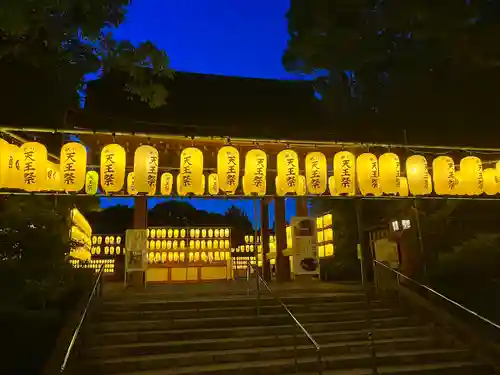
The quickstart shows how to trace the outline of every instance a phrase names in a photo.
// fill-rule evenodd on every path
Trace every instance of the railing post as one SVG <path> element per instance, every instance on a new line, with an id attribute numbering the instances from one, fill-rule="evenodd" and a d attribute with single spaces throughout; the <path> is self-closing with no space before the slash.
<path id="1" fill-rule="evenodd" d="M 257 316 L 260 316 L 260 278 L 258 272 L 256 272 L 256 278 L 257 296 Z"/>

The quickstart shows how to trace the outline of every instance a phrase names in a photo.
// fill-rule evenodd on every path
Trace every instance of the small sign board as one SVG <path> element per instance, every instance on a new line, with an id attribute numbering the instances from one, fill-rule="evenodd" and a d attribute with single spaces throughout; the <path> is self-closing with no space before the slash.
<path id="1" fill-rule="evenodd" d="M 146 271 L 147 265 L 147 231 L 142 229 L 130 229 L 126 231 L 125 242 L 126 247 L 125 268 L 125 272 Z"/>
<path id="2" fill-rule="evenodd" d="M 292 217 L 291 223 L 292 231 L 293 263 L 293 271 L 294 275 L 319 275 L 319 260 L 317 248 L 316 223 L 316 219 L 312 217 Z"/>

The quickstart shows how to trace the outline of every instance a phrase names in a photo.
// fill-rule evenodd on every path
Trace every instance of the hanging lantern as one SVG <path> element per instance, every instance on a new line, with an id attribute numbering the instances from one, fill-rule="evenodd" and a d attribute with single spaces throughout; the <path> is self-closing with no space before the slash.
<path id="1" fill-rule="evenodd" d="M 466 195 L 479 195 L 483 193 L 484 185 L 483 173 L 483 169 L 481 160 L 477 157 L 469 156 L 462 159 L 460 163 L 460 171 L 462 175 Z"/>
<path id="2" fill-rule="evenodd" d="M 245 157 L 245 173 L 243 177 L 243 188 L 245 196 L 255 194 L 261 196 L 266 195 L 267 183 L 267 156 L 264 151 L 257 149 L 253 149 L 248 151 Z"/>
<path id="3" fill-rule="evenodd" d="M 455 186 L 456 181 L 455 174 L 455 166 L 454 162 L 452 158 L 447 156 L 439 156 L 433 160 L 432 168 L 433 170 L 433 179 L 434 189 L 437 195 L 451 195 Z"/>
<path id="4" fill-rule="evenodd" d="M 97 172 L 95 171 L 89 171 L 86 173 L 85 184 L 85 193 L 88 195 L 95 195 L 97 192 L 98 185 L 98 181 L 99 177 Z"/>
<path id="5" fill-rule="evenodd" d="M 138 194 L 135 184 L 134 172 L 129 172 L 127 178 L 127 190 L 128 194 L 133 196 Z"/>
<path id="6" fill-rule="evenodd" d="M 9 149 L 10 151 L 8 159 L 8 172 L 6 176 L 6 184 L 0 186 L 2 187 L 20 189 L 24 187 L 23 182 L 24 178 L 24 174 L 22 169 L 22 165 L 23 154 L 21 148 L 15 145 L 9 145 Z"/>
<path id="7" fill-rule="evenodd" d="M 62 145 L 60 156 L 63 190 L 67 192 L 77 192 L 83 189 L 85 182 L 87 162 L 87 152 L 85 146 L 77 142 L 72 142 Z"/>
<path id="8" fill-rule="evenodd" d="M 149 193 L 152 191 L 156 191 L 157 178 L 159 161 L 159 157 L 157 149 L 148 145 L 142 145 L 137 148 L 134 155 L 134 174 L 136 190 L 140 193 Z"/>
<path id="9" fill-rule="evenodd" d="M 356 164 L 356 169 L 357 179 L 360 191 L 362 195 L 367 196 L 380 196 L 381 194 L 379 175 L 379 170 L 378 159 L 374 154 L 370 153 L 363 153 L 357 157 Z"/>
<path id="10" fill-rule="evenodd" d="M 185 249 L 186 245 L 186 242 L 183 240 L 181 240 L 180 243 L 180 247 L 181 249 Z"/>
<path id="11" fill-rule="evenodd" d="M 177 177 L 177 188 L 179 195 L 184 196 L 189 194 L 200 195 L 204 195 L 205 183 L 205 178 L 203 174 L 203 154 L 199 149 L 192 147 L 183 150 L 180 159 L 180 171 Z"/>
<path id="12" fill-rule="evenodd" d="M 167 196 L 171 195 L 172 191 L 173 181 L 173 176 L 170 172 L 166 172 L 161 175 L 160 186 L 161 195 Z"/>
<path id="13" fill-rule="evenodd" d="M 298 178 L 297 192 L 297 196 L 305 196 L 307 193 L 307 186 L 306 177 L 302 175 L 299 175 Z"/>
<path id="14" fill-rule="evenodd" d="M 432 192 L 432 186 L 428 186 L 430 181 L 427 161 L 425 157 L 420 155 L 414 155 L 409 157 L 406 161 L 406 174 L 410 192 L 414 195 L 424 195 L 428 194 Z"/>
<path id="15" fill-rule="evenodd" d="M 335 187 L 338 195 L 344 195 L 353 196 L 356 194 L 355 177 L 355 156 L 350 152 L 346 151 L 342 151 L 335 154 L 333 163 L 334 167 Z"/>
<path id="16" fill-rule="evenodd" d="M 217 160 L 217 168 L 218 184 L 222 192 L 226 194 L 233 195 L 238 187 L 240 167 L 239 162 L 239 152 L 234 146 L 224 146 L 218 151 Z"/>
<path id="17" fill-rule="evenodd" d="M 167 259 L 167 252 L 162 252 L 161 255 L 161 261 L 162 263 L 166 263 Z"/>
<path id="18" fill-rule="evenodd" d="M 330 176 L 328 180 L 329 192 L 331 196 L 338 196 L 338 194 L 336 188 L 336 183 L 335 178 L 334 176 Z"/>
<path id="19" fill-rule="evenodd" d="M 209 175 L 208 180 L 208 191 L 210 195 L 217 195 L 219 191 L 219 184 L 218 175 L 214 173 L 213 173 Z"/>
<path id="20" fill-rule="evenodd" d="M 389 195 L 395 195 L 399 193 L 400 189 L 400 163 L 399 158 L 396 154 L 388 152 L 380 156 L 379 161 L 379 166 L 380 184 L 382 192 Z"/>
<path id="21" fill-rule="evenodd" d="M 167 246 L 167 242 L 166 240 L 162 240 L 161 243 L 161 248 L 164 250 L 166 250 Z"/>
<path id="22" fill-rule="evenodd" d="M 46 185 L 47 167 L 47 150 L 45 146 L 37 142 L 27 142 L 21 146 L 22 157 L 21 168 L 23 175 L 23 189 L 30 192 L 39 191 L 43 190 Z"/>
<path id="23" fill-rule="evenodd" d="M 46 185 L 45 190 L 52 191 L 60 191 L 61 189 L 61 180 L 60 169 L 61 171 L 60 165 L 47 161 L 47 170 Z"/>
<path id="24" fill-rule="evenodd" d="M 173 236 L 174 238 L 178 238 L 179 236 L 179 231 L 178 229 L 174 229 L 173 232 Z"/>
<path id="25" fill-rule="evenodd" d="M 11 146 L 8 142 L 1 138 L 0 139 L 0 188 L 10 187 L 11 183 L 9 180 L 9 159 L 11 156 Z"/>
<path id="26" fill-rule="evenodd" d="M 297 153 L 294 150 L 286 149 L 277 154 L 277 168 L 276 189 L 278 195 L 285 195 L 288 193 L 296 193 L 297 189 L 299 174 L 299 162 Z"/>
<path id="27" fill-rule="evenodd" d="M 406 177 L 400 177 L 400 185 L 398 195 L 402 197 L 407 197 L 409 194 L 408 182 Z"/>
<path id="28" fill-rule="evenodd" d="M 125 179 L 126 157 L 126 153 L 123 147 L 118 144 L 109 144 L 104 147 L 101 152 L 100 169 L 100 173 L 101 187 L 106 194 L 119 192 L 123 187 Z"/>
<path id="29" fill-rule="evenodd" d="M 495 195 L 499 193 L 500 191 L 500 180 L 497 169 L 493 168 L 487 168 L 483 170 L 484 188 L 484 192 L 488 195 Z"/>
<path id="30" fill-rule="evenodd" d="M 323 194 L 326 190 L 327 184 L 327 160 L 324 154 L 320 152 L 312 152 L 307 154 L 305 162 L 305 166 L 307 186 L 307 191 L 311 194 L 319 195 Z"/>

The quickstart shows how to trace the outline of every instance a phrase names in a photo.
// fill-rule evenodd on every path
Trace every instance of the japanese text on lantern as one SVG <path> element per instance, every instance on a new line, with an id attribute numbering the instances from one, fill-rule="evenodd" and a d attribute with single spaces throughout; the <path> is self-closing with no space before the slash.
<path id="1" fill-rule="evenodd" d="M 449 160 L 447 163 L 448 171 L 448 188 L 449 190 L 453 190 L 456 185 L 458 185 L 458 182 L 455 178 L 455 166 L 453 160 Z"/>
<path id="2" fill-rule="evenodd" d="M 253 185 L 258 188 L 262 187 L 264 182 L 264 166 L 265 158 L 263 157 L 257 157 L 256 162 L 256 167 L 255 172 L 253 178 Z"/>
<path id="3" fill-rule="evenodd" d="M 114 185 L 115 179 L 116 168 L 115 167 L 116 159 L 115 161 L 116 154 L 111 152 L 106 154 L 106 157 L 104 163 L 104 182 L 105 186 L 110 186 Z"/>
<path id="4" fill-rule="evenodd" d="M 378 187 L 379 173 L 378 168 L 378 164 L 376 159 L 375 159 L 371 161 L 371 176 L 370 174 L 371 180 L 371 185 L 373 189 L 379 188 Z"/>
<path id="5" fill-rule="evenodd" d="M 24 148 L 24 185 L 32 185 L 36 184 L 36 179 L 37 179 L 35 166 L 36 162 L 35 149 L 33 148 Z"/>
<path id="6" fill-rule="evenodd" d="M 158 157 L 155 153 L 151 152 L 149 155 L 148 162 L 148 173 L 147 178 L 148 184 L 151 188 L 156 185 L 156 181 L 158 168 Z"/>
<path id="7" fill-rule="evenodd" d="M 183 156 L 183 165 L 182 178 L 182 182 L 185 187 L 189 187 L 192 186 L 192 156 L 190 155 L 187 155 Z"/>
<path id="8" fill-rule="evenodd" d="M 320 162 L 319 157 L 320 156 L 316 155 L 311 157 L 311 176 L 310 174 L 311 179 L 311 185 L 314 189 L 318 189 L 321 187 L 320 174 Z"/>
<path id="9" fill-rule="evenodd" d="M 352 184 L 352 172 L 351 174 L 352 167 L 350 158 L 346 155 L 342 155 L 341 160 L 341 186 L 344 188 L 350 188 Z"/>
<path id="10" fill-rule="evenodd" d="M 483 168 L 481 163 L 478 163 L 477 169 L 478 173 L 477 186 L 478 190 L 482 192 L 484 188 L 484 183 Z"/>
<path id="11" fill-rule="evenodd" d="M 400 162 L 399 158 L 396 158 L 395 162 L 396 170 L 396 187 L 398 190 L 401 186 L 401 182 L 400 175 L 401 175 L 400 170 Z"/>
<path id="12" fill-rule="evenodd" d="M 425 164 L 423 176 L 424 180 L 423 179 L 423 184 L 424 190 L 427 192 L 429 190 L 429 186 L 430 178 L 429 171 L 427 166 L 427 162 L 425 162 Z"/>
<path id="13" fill-rule="evenodd" d="M 286 156 L 285 154 L 285 159 L 287 168 L 286 175 L 286 182 L 289 188 L 290 187 L 294 187 L 296 186 L 297 166 L 295 162 L 295 159 L 293 154 L 287 154 Z"/>
<path id="14" fill-rule="evenodd" d="M 236 155 L 232 153 L 228 152 L 227 156 L 227 160 L 228 166 L 226 175 L 227 179 L 227 184 L 230 186 L 234 186 L 236 183 L 236 175 L 237 159 L 237 155 Z"/>
<path id="15" fill-rule="evenodd" d="M 65 147 L 64 150 L 65 159 L 64 161 L 63 180 L 65 185 L 71 185 L 75 183 L 75 175 L 76 171 L 75 167 L 76 161 L 75 157 L 76 153 L 75 148 Z"/>

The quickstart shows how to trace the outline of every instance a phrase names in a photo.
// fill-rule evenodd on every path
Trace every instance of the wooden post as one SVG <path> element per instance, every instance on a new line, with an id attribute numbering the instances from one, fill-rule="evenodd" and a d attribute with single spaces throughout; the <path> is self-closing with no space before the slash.
<path id="1" fill-rule="evenodd" d="M 265 281 L 271 281 L 271 274 L 270 263 L 267 257 L 270 251 L 269 244 L 269 211 L 268 202 L 265 198 L 260 201 L 261 213 L 261 235 L 262 247 L 263 269 L 263 276 Z"/>
<path id="2" fill-rule="evenodd" d="M 308 216 L 307 198 L 305 197 L 297 197 L 295 198 L 296 206 L 296 216 L 300 217 L 304 217 Z"/>
<path id="3" fill-rule="evenodd" d="M 147 219 L 148 213 L 147 200 L 147 196 L 135 196 L 134 199 L 134 205 L 133 228 L 136 229 L 147 229 Z M 146 276 L 143 272 L 133 272 L 128 275 L 128 284 L 132 286 L 145 286 Z"/>
<path id="4" fill-rule="evenodd" d="M 283 250 L 287 248 L 286 241 L 286 230 L 285 207 L 285 199 L 282 197 L 274 197 L 275 204 L 274 208 L 275 212 L 276 250 L 277 251 L 276 258 L 276 270 L 277 278 L 278 282 L 284 282 L 289 281 L 291 277 L 290 272 L 290 267 L 289 258 L 283 254 Z"/>

